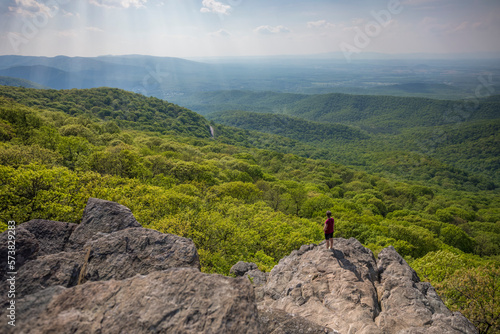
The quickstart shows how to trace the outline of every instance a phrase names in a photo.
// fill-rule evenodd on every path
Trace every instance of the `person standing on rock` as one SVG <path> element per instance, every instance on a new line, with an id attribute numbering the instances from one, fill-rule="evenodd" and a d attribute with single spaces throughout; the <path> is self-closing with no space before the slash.
<path id="1" fill-rule="evenodd" d="M 324 229 L 326 244 L 327 249 L 332 249 L 333 247 L 333 243 L 334 223 L 334 219 L 330 216 L 332 215 L 331 211 L 327 211 L 326 214 L 328 218 L 325 222 L 324 225 Z"/>

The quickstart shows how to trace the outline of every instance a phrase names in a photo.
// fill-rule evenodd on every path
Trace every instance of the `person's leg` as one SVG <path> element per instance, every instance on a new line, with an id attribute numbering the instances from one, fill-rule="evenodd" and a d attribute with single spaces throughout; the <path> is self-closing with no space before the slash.
<path id="1" fill-rule="evenodd" d="M 326 248 L 329 249 L 333 247 L 333 238 L 332 234 L 327 234 L 329 235 L 325 235 L 326 241 Z"/>

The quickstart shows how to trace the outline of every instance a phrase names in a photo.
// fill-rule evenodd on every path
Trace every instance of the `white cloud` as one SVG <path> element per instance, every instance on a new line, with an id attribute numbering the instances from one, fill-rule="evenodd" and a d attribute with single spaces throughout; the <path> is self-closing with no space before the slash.
<path id="1" fill-rule="evenodd" d="M 207 34 L 211 37 L 223 38 L 227 38 L 231 36 L 231 34 L 227 31 L 223 29 L 219 29 L 221 30 Z"/>
<path id="2" fill-rule="evenodd" d="M 57 32 L 57 35 L 64 38 L 74 38 L 78 36 L 77 32 L 73 29 L 69 29 L 71 30 L 65 30 Z"/>
<path id="3" fill-rule="evenodd" d="M 92 32 L 105 32 L 101 29 L 96 27 L 88 26 L 90 27 L 86 27 L 85 30 Z"/>
<path id="4" fill-rule="evenodd" d="M 266 35 L 272 34 L 276 34 L 289 33 L 292 31 L 287 28 L 281 25 L 273 27 L 274 26 L 265 25 L 264 26 L 260 26 L 255 29 L 254 28 L 254 32 L 261 34 L 268 34 Z"/>
<path id="5" fill-rule="evenodd" d="M 308 28 L 334 28 L 335 26 L 334 24 L 330 23 L 325 20 L 320 20 L 318 21 L 308 22 L 307 24 Z"/>
<path id="6" fill-rule="evenodd" d="M 354 18 L 356 19 L 352 19 L 352 24 L 356 26 L 363 25 L 366 21 L 365 19 L 361 18 Z"/>
<path id="7" fill-rule="evenodd" d="M 468 29 L 471 27 L 476 28 L 467 21 L 462 22 L 451 24 L 453 23 L 446 23 L 432 17 L 425 17 L 420 23 L 424 30 L 431 33 L 438 34 L 451 34 L 463 31 Z"/>
<path id="8" fill-rule="evenodd" d="M 137 8 L 144 7 L 148 0 L 89 0 L 91 4 L 102 7 L 111 8 L 128 8 L 133 7 Z"/>
<path id="9" fill-rule="evenodd" d="M 75 17 L 80 17 L 80 14 L 79 13 L 75 13 L 69 12 L 65 10 L 62 10 L 63 16 L 66 17 L 72 17 L 77 16 Z"/>
<path id="10" fill-rule="evenodd" d="M 45 4 L 35 0 L 15 0 L 15 6 L 8 6 L 9 11 L 13 12 L 20 15 L 28 17 L 32 17 L 41 12 L 52 14 L 50 13 L 54 10 Z"/>
<path id="11" fill-rule="evenodd" d="M 199 10 L 203 13 L 214 13 L 228 15 L 230 10 L 231 10 L 231 6 L 223 4 L 223 3 L 215 1 L 216 0 L 203 0 L 202 3 L 203 7 Z"/>

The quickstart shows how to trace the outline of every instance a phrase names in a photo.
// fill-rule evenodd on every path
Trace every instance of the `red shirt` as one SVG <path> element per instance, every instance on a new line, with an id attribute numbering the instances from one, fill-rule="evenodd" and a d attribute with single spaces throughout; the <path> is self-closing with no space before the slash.
<path id="1" fill-rule="evenodd" d="M 330 217 L 325 221 L 326 229 L 325 233 L 333 233 L 334 231 L 334 219 Z"/>

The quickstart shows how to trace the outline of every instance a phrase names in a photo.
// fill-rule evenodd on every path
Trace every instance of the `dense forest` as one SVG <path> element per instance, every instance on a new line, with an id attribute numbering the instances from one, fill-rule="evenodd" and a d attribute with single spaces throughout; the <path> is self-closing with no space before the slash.
<path id="1" fill-rule="evenodd" d="M 218 110 L 207 113 L 207 118 L 221 124 L 283 136 L 313 147 L 301 152 L 297 149 L 294 153 L 306 156 L 326 158 L 341 164 L 350 166 L 372 173 L 384 173 L 388 176 L 430 182 L 443 186 L 491 188 L 500 183 L 500 122 L 498 118 L 500 106 L 498 95 L 474 101 L 446 101 L 417 98 L 405 98 L 385 96 L 357 96 L 342 94 L 331 94 L 307 96 L 294 94 L 232 91 L 228 92 L 215 92 L 210 99 L 208 93 L 200 93 L 200 101 L 207 101 L 206 107 Z M 235 109 L 240 102 L 240 109 Z"/>
<path id="2" fill-rule="evenodd" d="M 14 220 L 19 223 L 38 218 L 78 223 L 87 200 L 90 196 L 116 201 L 129 207 L 140 223 L 146 227 L 191 238 L 198 248 L 203 271 L 228 275 L 232 265 L 241 260 L 254 262 L 263 270 L 269 271 L 284 256 L 304 244 L 321 242 L 326 209 L 331 210 L 336 220 L 335 237 L 356 238 L 376 254 L 385 247 L 393 245 L 418 273 L 421 279 L 430 281 L 450 308 L 461 311 L 483 331 L 499 331 L 500 199 L 497 185 L 489 178 L 451 167 L 420 153 L 386 151 L 363 156 L 373 172 L 341 164 L 330 158 L 340 146 L 323 146 L 317 139 L 331 136 L 331 129 L 314 122 L 303 123 L 299 118 L 286 119 L 290 131 L 302 132 L 300 136 L 243 130 L 216 124 L 189 110 L 159 99 L 108 88 L 81 90 L 40 90 L 0 86 L 0 226 L 5 231 L 7 221 Z M 339 124 L 334 129 L 334 141 L 342 142 L 349 150 L 373 137 L 373 131 Z M 474 150 L 468 139 L 476 135 L 476 124 L 471 123 L 447 137 L 451 159 L 455 150 Z M 498 143 L 498 123 L 480 120 L 493 140 L 489 143 L 482 134 L 475 143 L 483 140 L 485 146 Z M 466 161 L 484 164 L 483 159 L 495 161 L 497 146 L 472 156 Z M 417 135 L 416 129 L 400 129 L 405 136 Z M 210 126 L 215 129 L 215 137 L 211 137 Z M 311 128 L 323 131 L 319 137 Z M 273 125 L 284 119 L 272 118 Z M 271 119 L 263 117 L 262 122 L 269 124 Z M 421 177 L 424 170 L 430 175 Z M 376 161 L 381 161 L 377 172 Z"/>

